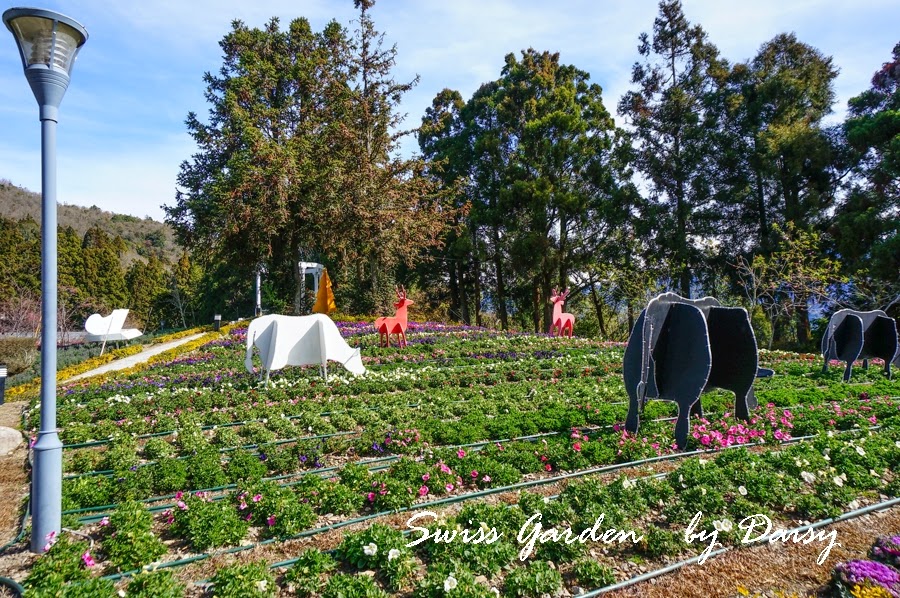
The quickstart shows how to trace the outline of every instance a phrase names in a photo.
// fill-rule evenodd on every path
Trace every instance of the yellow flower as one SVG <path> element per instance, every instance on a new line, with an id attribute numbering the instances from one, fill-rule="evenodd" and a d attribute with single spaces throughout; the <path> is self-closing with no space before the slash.
<path id="1" fill-rule="evenodd" d="M 892 598 L 891 592 L 882 587 L 876 586 L 866 583 L 863 585 L 854 585 L 850 593 L 855 598 Z"/>

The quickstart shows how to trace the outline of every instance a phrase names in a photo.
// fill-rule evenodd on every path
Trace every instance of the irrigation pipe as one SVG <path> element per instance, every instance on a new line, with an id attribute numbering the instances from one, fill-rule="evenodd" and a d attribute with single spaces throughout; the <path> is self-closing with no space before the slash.
<path id="1" fill-rule="evenodd" d="M 467 501 L 473 499 L 538 486 L 549 485 L 565 480 L 600 473 L 606 473 L 661 461 L 670 461 L 703 454 L 718 453 L 735 448 L 761 445 L 763 443 L 752 443 L 716 449 L 705 449 L 659 456 L 631 462 L 616 464 L 535 480 L 448 497 L 394 510 L 380 512 L 308 530 L 286 538 L 273 538 L 256 543 L 234 547 L 210 553 L 204 553 L 183 559 L 148 565 L 143 568 L 113 574 L 102 577 L 113 581 L 132 576 L 146 569 L 157 569 L 179 567 L 212 557 L 246 551 L 261 546 L 307 537 L 385 516 L 393 514 Z M 808 435 L 780 443 L 780 446 L 801 442 L 817 437 L 817 435 Z"/>
<path id="2" fill-rule="evenodd" d="M 274 440 L 270 442 L 243 445 L 218 449 L 218 453 L 225 453 L 232 452 L 243 449 L 253 449 L 265 445 L 279 445 L 293 443 L 308 440 L 325 439 L 335 437 L 362 434 L 365 430 L 360 431 L 347 431 L 318 435 L 292 438 L 288 439 Z M 102 476 L 111 477 L 115 472 L 115 470 L 98 470 L 85 473 L 64 475 L 63 479 L 75 479 L 85 477 L 91 477 Z M 157 464 L 157 461 L 149 461 L 136 466 L 139 467 L 144 467 Z M 186 460 L 192 456 L 182 456 L 173 458 L 177 460 Z"/>
<path id="3" fill-rule="evenodd" d="M 583 598 L 590 598 L 613 591 L 622 589 L 641 582 L 649 580 L 698 562 L 703 558 L 702 554 L 650 572 L 645 573 L 627 580 L 579 595 Z M 779 533 L 785 536 L 797 534 L 855 518 L 876 511 L 888 508 L 900 504 L 900 498 L 895 498 L 848 512 L 834 518 L 825 519 L 818 522 L 801 526 Z M 729 546 L 711 552 L 706 556 L 715 557 L 723 554 L 735 548 Z M 768 541 L 773 536 L 771 535 L 758 537 L 744 545 L 751 545 Z"/>
<path id="4" fill-rule="evenodd" d="M 18 583 L 14 580 L 6 577 L 0 577 L 0 586 L 4 586 L 10 589 L 15 595 L 20 597 L 24 595 L 25 589 Z"/>
<path id="5" fill-rule="evenodd" d="M 284 417 L 284 419 L 291 420 L 314 415 L 320 417 L 330 416 L 336 414 L 347 413 L 356 409 L 361 410 L 378 412 L 390 409 L 406 408 L 410 409 L 423 407 L 423 402 L 416 402 L 403 405 L 360 406 L 348 409 L 329 410 L 317 413 L 305 412 Z M 272 418 L 258 418 L 233 422 L 206 424 L 198 428 L 205 431 L 220 428 L 236 427 L 253 423 L 259 423 Z M 63 445 L 62 449 L 75 449 L 106 445 L 112 443 L 113 437 L 103 439 Z M 139 435 L 132 437 L 139 440 L 160 437 L 169 436 L 180 430 L 169 430 Z M 456 405 L 468 402 L 471 399 L 463 399 L 448 402 L 448 405 Z M 628 402 L 626 400 L 602 404 L 611 406 L 624 405 Z M 329 400 L 339 400 L 345 395 L 330 395 Z M 26 410 L 23 414 L 23 429 L 27 429 L 24 419 Z M 428 389 L 414 389 L 415 392 L 424 392 Z M 426 405 L 433 405 L 434 403 L 425 402 Z"/>
<path id="6" fill-rule="evenodd" d="M 520 441 L 527 441 L 562 434 L 558 431 L 504 439 L 483 441 L 465 444 L 443 446 L 439 448 L 450 450 L 462 448 L 468 448 L 479 449 L 490 444 Z M 78 518 L 81 523 L 90 523 L 98 521 L 108 514 L 102 511 L 114 509 L 118 506 L 117 502 L 105 505 L 99 505 L 63 511 L 61 514 L 100 513 L 96 515 Z M 340 470 L 339 466 L 331 467 L 261 478 L 260 481 L 278 481 L 292 478 L 329 473 Z M 355 462 L 363 466 L 367 466 L 372 464 L 398 461 L 403 455 L 387 456 Z M 199 492 L 211 493 L 237 488 L 237 484 L 228 484 L 222 486 L 184 491 L 187 494 Z M 147 504 L 175 498 L 176 494 L 166 494 L 142 499 L 138 501 Z M 582 432 L 591 433 L 614 426 L 610 425 L 597 427 L 585 427 L 578 429 Z M 172 504 L 166 504 L 147 508 L 151 513 L 176 506 Z M 366 468 L 371 472 L 387 469 L 389 465 Z M 301 481 L 278 484 L 282 488 L 298 485 Z M 647 422 L 660 422 L 671 421 L 677 418 L 659 418 Z M 218 500 L 223 497 L 218 497 L 212 500 Z"/>

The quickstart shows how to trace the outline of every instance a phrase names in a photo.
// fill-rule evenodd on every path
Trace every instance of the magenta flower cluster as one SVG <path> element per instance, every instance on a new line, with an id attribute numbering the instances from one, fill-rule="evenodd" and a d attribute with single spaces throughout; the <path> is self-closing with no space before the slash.
<path id="1" fill-rule="evenodd" d="M 900 572 L 887 565 L 876 561 L 866 560 L 854 560 L 838 564 L 834 570 L 835 581 L 849 587 L 866 585 L 878 587 L 888 591 L 896 598 L 900 598 Z"/>

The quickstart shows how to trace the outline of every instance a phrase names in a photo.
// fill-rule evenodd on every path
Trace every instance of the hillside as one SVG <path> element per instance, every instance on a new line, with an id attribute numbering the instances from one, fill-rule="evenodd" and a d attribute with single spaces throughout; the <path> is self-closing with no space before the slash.
<path id="1" fill-rule="evenodd" d="M 128 215 L 116 214 L 102 210 L 95 206 L 88 208 L 60 203 L 58 211 L 58 222 L 60 227 L 72 226 L 81 237 L 89 228 L 97 226 L 112 236 L 120 236 L 128 246 L 128 250 L 122 259 L 125 269 L 140 256 L 145 256 L 155 253 L 169 262 L 175 262 L 181 253 L 181 248 L 176 244 L 172 230 L 168 225 L 149 218 L 143 219 Z M 30 216 L 36 221 L 40 222 L 41 204 L 41 195 L 15 185 L 8 180 L 0 178 L 0 216 L 15 219 L 21 219 Z"/>

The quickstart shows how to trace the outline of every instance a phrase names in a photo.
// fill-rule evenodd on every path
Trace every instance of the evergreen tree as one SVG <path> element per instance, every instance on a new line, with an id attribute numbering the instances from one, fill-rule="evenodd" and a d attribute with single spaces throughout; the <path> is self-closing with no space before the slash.
<path id="1" fill-rule="evenodd" d="M 128 296 L 125 279 L 120 260 L 120 253 L 125 245 L 119 237 L 112 238 L 100 228 L 92 227 L 86 231 L 82 241 L 82 267 L 83 277 L 81 287 L 86 295 L 101 303 L 107 309 L 113 309 L 120 308 L 127 304 Z"/>
<path id="2" fill-rule="evenodd" d="M 847 144 L 855 154 L 855 162 L 846 197 L 838 207 L 834 223 L 830 230 L 836 242 L 846 273 L 852 275 L 855 289 L 862 297 L 861 306 L 869 308 L 896 308 L 900 300 L 900 222 L 897 215 L 900 210 L 900 42 L 893 49 L 892 57 L 873 75 L 871 88 L 850 100 L 848 116 L 843 126 Z"/>
<path id="3" fill-rule="evenodd" d="M 161 297 L 167 293 L 166 282 L 166 272 L 163 264 L 156 256 L 152 254 L 146 262 L 139 260 L 132 264 L 125 276 L 129 297 L 128 306 L 133 316 L 140 322 L 144 329 L 157 329 L 163 316 L 158 307 Z"/>
<path id="4" fill-rule="evenodd" d="M 287 31 L 280 31 L 278 19 L 272 19 L 264 30 L 249 28 L 237 20 L 221 43 L 225 58 L 219 76 L 206 75 L 209 124 L 201 123 L 193 112 L 186 123 L 200 150 L 191 161 L 182 163 L 176 205 L 166 208 L 168 222 L 173 225 L 180 240 L 203 262 L 207 273 L 226 263 L 237 272 L 231 278 L 239 288 L 252 277 L 258 264 L 264 264 L 280 280 L 288 279 L 295 312 L 301 311 L 302 279 L 298 264 L 302 252 L 353 270 L 365 296 L 362 307 L 373 308 L 378 271 L 390 271 L 400 259 L 411 261 L 423 247 L 436 243 L 445 216 L 440 213 L 440 199 L 430 181 L 422 176 L 422 163 L 391 158 L 396 148 L 396 104 L 410 85 L 397 85 L 389 79 L 396 49 L 384 50 L 367 11 L 374 3 L 358 1 L 361 28 L 353 40 L 337 22 L 330 22 L 321 34 L 313 34 L 306 19 L 293 20 Z M 347 276 L 338 268 L 332 268 L 336 279 Z"/>
<path id="5" fill-rule="evenodd" d="M 630 125 L 634 143 L 637 170 L 647 181 L 653 208 L 646 216 L 656 224 L 653 239 L 661 257 L 673 273 L 680 293 L 689 298 L 695 270 L 704 262 L 694 241 L 714 235 L 714 195 L 709 185 L 713 179 L 709 162 L 714 153 L 715 113 L 707 110 L 708 96 L 716 92 L 716 82 L 710 72 L 723 69 L 717 48 L 708 41 L 706 32 L 698 25 L 693 25 L 685 18 L 680 0 L 662 0 L 659 5 L 660 12 L 654 22 L 652 39 L 646 32 L 640 35 L 639 51 L 646 61 L 634 64 L 631 81 L 637 88 L 626 93 L 619 104 L 619 111 Z"/>

